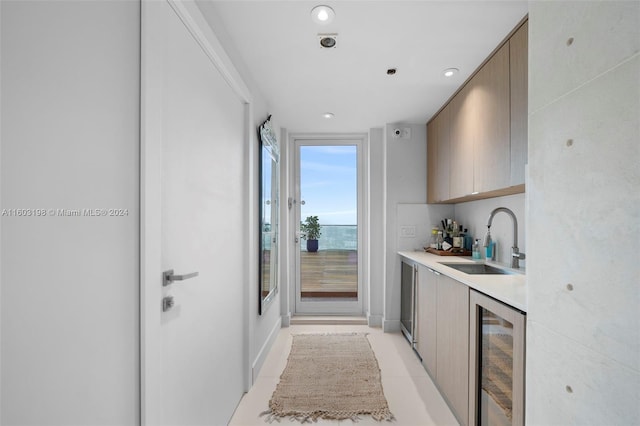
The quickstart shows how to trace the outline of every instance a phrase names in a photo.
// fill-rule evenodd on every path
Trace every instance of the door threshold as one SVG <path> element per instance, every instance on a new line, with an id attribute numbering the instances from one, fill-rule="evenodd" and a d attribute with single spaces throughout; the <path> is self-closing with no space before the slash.
<path id="1" fill-rule="evenodd" d="M 290 321 L 290 325 L 368 325 L 367 319 L 362 316 L 352 316 L 312 315 L 293 315 Z"/>

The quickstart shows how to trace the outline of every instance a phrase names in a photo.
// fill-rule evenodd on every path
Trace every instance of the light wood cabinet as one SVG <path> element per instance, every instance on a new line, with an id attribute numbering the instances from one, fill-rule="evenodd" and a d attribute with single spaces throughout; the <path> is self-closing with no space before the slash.
<path id="1" fill-rule="evenodd" d="M 450 199 L 449 192 L 449 165 L 450 159 L 449 155 L 450 125 L 450 121 L 449 106 L 447 105 L 427 126 L 427 187 L 428 203 L 436 203 Z"/>
<path id="2" fill-rule="evenodd" d="M 524 171 L 527 160 L 527 87 L 528 25 L 526 20 L 491 56 L 450 100 L 447 105 L 427 125 L 428 161 L 427 203 L 447 203 L 468 201 L 520 193 L 524 192 Z M 448 128 L 443 124 L 448 122 Z"/>
<path id="3" fill-rule="evenodd" d="M 437 307 L 436 376 L 438 386 L 446 399 L 459 422 L 463 425 L 468 424 L 469 369 L 469 289 L 466 285 L 440 274 L 437 278 Z"/>
<path id="4" fill-rule="evenodd" d="M 477 107 L 475 100 L 474 81 L 470 80 L 450 102 L 450 138 L 449 198 L 453 199 L 469 195 L 473 192 L 473 149 L 476 135 Z M 445 175 L 438 175 L 438 179 L 446 179 Z"/>
<path id="5" fill-rule="evenodd" d="M 418 265 L 417 302 L 417 340 L 416 349 L 422 360 L 422 364 L 429 373 L 432 378 L 436 378 L 436 339 L 437 333 L 436 329 L 437 319 L 437 280 L 438 274 L 430 269 L 422 265 Z"/>
<path id="6" fill-rule="evenodd" d="M 437 184 L 440 180 L 438 170 L 437 146 L 438 142 L 437 125 L 435 121 L 439 118 L 438 114 L 431 122 L 427 124 L 427 203 L 431 204 L 441 201 L 438 196 L 437 191 Z"/>
<path id="7" fill-rule="evenodd" d="M 525 184 L 525 166 L 527 162 L 528 118 L 528 20 L 514 33 L 510 40 L 510 99 L 511 111 L 510 128 L 511 132 L 510 155 L 511 168 L 510 173 L 510 182 L 511 186 Z"/>
<path id="8" fill-rule="evenodd" d="M 476 120 L 474 124 L 475 141 L 472 149 L 473 155 L 473 192 L 482 193 L 505 188 L 510 186 L 510 165 L 511 161 L 510 150 L 510 98 L 509 41 L 502 46 L 478 72 L 472 80 L 475 98 L 473 106 Z"/>

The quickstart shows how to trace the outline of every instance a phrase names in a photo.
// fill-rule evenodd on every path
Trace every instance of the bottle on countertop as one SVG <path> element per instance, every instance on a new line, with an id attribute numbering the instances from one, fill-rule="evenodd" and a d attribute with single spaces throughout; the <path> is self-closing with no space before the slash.
<path id="1" fill-rule="evenodd" d="M 469 233 L 467 228 L 465 228 L 464 231 L 464 246 L 465 250 L 470 251 L 472 250 L 473 240 L 472 236 Z"/>
<path id="2" fill-rule="evenodd" d="M 481 259 L 480 248 L 480 240 L 478 239 L 476 239 L 473 245 L 472 256 L 473 259 Z"/>
<path id="3" fill-rule="evenodd" d="M 443 231 L 438 231 L 437 238 L 437 250 L 443 250 L 443 246 L 444 240 L 443 235 Z"/>
<path id="4" fill-rule="evenodd" d="M 496 242 L 492 240 L 489 245 L 486 249 L 486 259 L 489 260 L 495 261 L 496 259 Z"/>
<path id="5" fill-rule="evenodd" d="M 430 244 L 430 248 L 437 249 L 438 247 L 437 241 L 438 239 L 438 228 L 436 227 L 432 227 Z"/>
<path id="6" fill-rule="evenodd" d="M 452 238 L 452 242 L 453 248 L 463 248 L 463 238 L 461 233 L 462 227 L 458 225 L 456 221 L 454 221 L 453 224 Z"/>
<path id="7" fill-rule="evenodd" d="M 493 249 L 494 245 L 493 241 L 490 241 L 488 245 L 488 246 L 485 247 L 485 257 L 488 261 L 489 259 L 493 260 Z"/>
<path id="8" fill-rule="evenodd" d="M 460 226 L 459 236 L 460 240 L 460 246 L 461 250 L 465 250 L 465 239 L 466 237 L 464 231 L 463 233 L 463 228 L 461 224 Z"/>

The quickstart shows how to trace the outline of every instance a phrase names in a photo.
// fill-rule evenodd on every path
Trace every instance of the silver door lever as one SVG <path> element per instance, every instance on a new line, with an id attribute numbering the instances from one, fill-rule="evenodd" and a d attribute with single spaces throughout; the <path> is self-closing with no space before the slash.
<path id="1" fill-rule="evenodd" d="M 186 274 L 180 275 L 175 275 L 173 270 L 168 270 L 163 272 L 163 287 L 172 284 L 173 281 L 181 281 L 192 278 L 199 276 L 199 272 L 194 272 Z"/>

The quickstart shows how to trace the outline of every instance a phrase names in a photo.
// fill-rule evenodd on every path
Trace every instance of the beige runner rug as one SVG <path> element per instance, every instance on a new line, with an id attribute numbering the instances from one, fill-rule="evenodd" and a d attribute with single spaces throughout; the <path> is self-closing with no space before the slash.
<path id="1" fill-rule="evenodd" d="M 348 419 L 357 420 L 359 415 L 371 415 L 373 419 L 380 421 L 393 419 L 383 392 L 379 366 L 365 333 L 350 333 L 348 334 L 306 334 L 294 335 L 292 347 L 286 367 L 269 403 L 269 410 L 262 414 L 267 416 L 267 421 L 285 417 L 305 423 L 319 419 Z"/>

